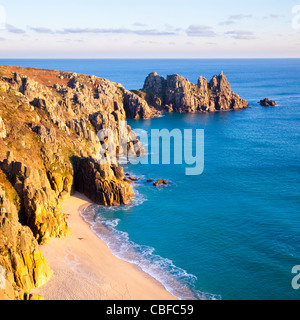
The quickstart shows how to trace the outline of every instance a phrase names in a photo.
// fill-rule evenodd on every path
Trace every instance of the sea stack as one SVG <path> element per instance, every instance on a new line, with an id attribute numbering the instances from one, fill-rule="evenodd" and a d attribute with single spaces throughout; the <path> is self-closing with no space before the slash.
<path id="1" fill-rule="evenodd" d="M 234 110 L 248 108 L 248 102 L 240 97 L 231 90 L 231 87 L 226 77 L 222 71 L 219 75 L 214 75 L 210 81 L 201 76 L 198 79 L 197 84 L 193 84 L 187 79 L 177 74 L 168 75 L 166 80 L 155 72 L 151 72 L 148 76 L 145 81 L 143 89 L 137 92 L 140 96 L 144 96 L 149 105 L 157 109 L 169 112 L 203 112 L 201 113 L 213 112 L 225 110 Z"/>

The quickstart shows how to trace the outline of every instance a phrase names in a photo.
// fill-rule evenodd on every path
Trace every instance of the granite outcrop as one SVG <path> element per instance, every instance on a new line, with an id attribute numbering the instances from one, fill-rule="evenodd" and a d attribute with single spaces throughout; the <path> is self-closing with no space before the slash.
<path id="1" fill-rule="evenodd" d="M 162 110 L 170 112 L 211 112 L 243 109 L 248 107 L 248 102 L 244 99 L 241 98 L 231 90 L 231 87 L 226 77 L 222 72 L 218 75 L 214 75 L 210 81 L 200 75 L 197 84 L 193 84 L 187 79 L 177 74 L 172 75 L 168 75 L 166 80 L 155 72 L 149 74 L 145 81 L 142 91 L 148 104 L 153 106 L 159 110 Z"/>

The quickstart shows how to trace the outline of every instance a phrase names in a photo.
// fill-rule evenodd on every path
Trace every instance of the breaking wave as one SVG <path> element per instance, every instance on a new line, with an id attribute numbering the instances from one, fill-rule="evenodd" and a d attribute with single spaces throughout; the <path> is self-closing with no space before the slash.
<path id="1" fill-rule="evenodd" d="M 105 207 L 93 204 L 82 210 L 81 214 L 85 221 L 89 223 L 91 228 L 98 237 L 105 242 L 113 254 L 118 258 L 137 265 L 145 272 L 161 283 L 165 288 L 169 292 L 180 300 L 214 300 L 219 299 L 222 297 L 199 291 L 195 289 L 195 284 L 197 277 L 178 267 L 170 260 L 155 254 L 155 248 L 149 246 L 141 245 L 131 241 L 128 233 L 117 229 L 120 219 L 107 218 L 107 213 L 115 212 L 119 210 L 128 210 L 134 206 L 142 204 L 147 199 L 135 190 L 135 198 L 130 205 L 119 207 Z"/>

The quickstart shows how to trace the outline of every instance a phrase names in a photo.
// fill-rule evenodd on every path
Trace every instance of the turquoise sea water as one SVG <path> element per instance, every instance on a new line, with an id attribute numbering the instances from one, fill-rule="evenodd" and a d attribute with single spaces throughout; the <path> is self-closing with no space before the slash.
<path id="1" fill-rule="evenodd" d="M 63 70 L 96 75 L 122 84 L 129 89 L 141 88 L 148 73 L 155 71 L 162 75 L 177 73 L 189 78 L 195 84 L 199 75 L 209 78 L 223 70 L 231 84 L 233 91 L 249 101 L 251 107 L 246 110 L 213 114 L 166 114 L 160 118 L 152 120 L 131 120 L 127 122 L 135 129 L 145 129 L 148 133 L 152 129 L 205 129 L 205 169 L 201 176 L 185 176 L 185 165 L 124 165 L 125 171 L 141 178 L 134 186 L 137 196 L 130 205 L 117 208 L 104 208 L 96 205 L 84 212 L 84 216 L 92 225 L 93 230 L 107 243 L 115 255 L 134 263 L 163 283 L 167 289 L 181 299 L 203 298 L 214 299 L 300 299 L 300 292 L 291 287 L 293 266 L 300 264 L 300 59 L 276 59 L 272 60 L 0 60 L 0 64 L 16 65 Z M 145 180 L 149 178 L 163 178 L 169 181 L 169 187 L 155 188 Z M 266 97 L 276 100 L 279 107 L 271 108 L 260 107 L 256 102 Z"/>

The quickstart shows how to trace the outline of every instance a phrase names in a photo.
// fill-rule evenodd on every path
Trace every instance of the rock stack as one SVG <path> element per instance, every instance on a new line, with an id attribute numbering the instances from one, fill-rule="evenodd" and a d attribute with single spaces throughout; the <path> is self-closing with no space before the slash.
<path id="1" fill-rule="evenodd" d="M 152 105 L 156 108 L 165 110 L 171 112 L 213 112 L 225 110 L 230 110 L 243 109 L 248 107 L 248 102 L 232 92 L 230 85 L 225 75 L 221 72 L 219 76 L 215 75 L 209 82 L 203 77 L 199 76 L 197 85 L 190 83 L 190 81 L 181 76 L 176 74 L 172 75 L 168 75 L 166 80 L 155 72 L 153 72 L 146 78 L 142 92 L 147 93 L 145 98 L 149 104 Z"/>

